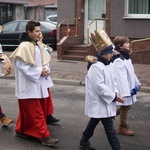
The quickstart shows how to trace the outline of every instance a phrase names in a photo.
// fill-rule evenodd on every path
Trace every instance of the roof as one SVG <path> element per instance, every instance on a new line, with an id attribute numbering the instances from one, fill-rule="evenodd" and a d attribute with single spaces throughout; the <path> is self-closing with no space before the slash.
<path id="1" fill-rule="evenodd" d="M 57 0 L 41 0 L 43 1 L 39 0 L 28 0 L 28 6 L 37 6 L 42 5 L 40 6 L 51 5 L 57 5 Z"/>
<path id="2" fill-rule="evenodd" d="M 27 4 L 29 2 L 26 0 L 12 0 L 14 1 L 10 0 L 12 1 L 8 0 L 0 0 L 0 3 L 7 3 L 12 4 L 10 3 L 15 4 Z"/>

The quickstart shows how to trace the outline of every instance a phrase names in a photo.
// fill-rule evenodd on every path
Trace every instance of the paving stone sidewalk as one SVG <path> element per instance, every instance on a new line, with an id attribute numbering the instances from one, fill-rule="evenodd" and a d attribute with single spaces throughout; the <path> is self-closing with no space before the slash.
<path id="1" fill-rule="evenodd" d="M 86 74 L 87 70 L 87 62 L 77 61 L 71 61 L 67 60 L 65 61 L 57 60 L 57 54 L 54 50 L 54 52 L 52 52 L 51 71 L 51 77 L 54 78 L 69 80 L 85 81 L 84 80 L 84 78 Z M 140 64 L 133 64 L 135 69 L 135 72 L 138 78 L 142 84 L 142 86 L 146 87 L 150 87 L 150 65 Z"/>
<path id="2" fill-rule="evenodd" d="M 63 60 L 57 60 L 57 52 L 55 51 L 54 50 L 51 54 L 52 57 L 50 65 L 51 67 L 51 73 L 50 75 L 52 79 L 56 81 L 57 80 L 61 81 L 80 82 L 84 82 L 84 79 L 87 72 L 87 62 L 81 61 Z M 140 64 L 134 64 L 135 72 L 138 78 L 142 84 L 142 87 L 150 88 L 150 65 Z M 3 52 L 8 56 L 10 56 L 11 52 Z"/>

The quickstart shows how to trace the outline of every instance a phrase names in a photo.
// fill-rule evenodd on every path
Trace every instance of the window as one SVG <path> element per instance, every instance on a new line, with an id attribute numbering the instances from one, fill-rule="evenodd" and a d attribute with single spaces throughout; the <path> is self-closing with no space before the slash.
<path id="1" fill-rule="evenodd" d="M 3 26 L 3 33 L 8 32 L 14 32 L 15 31 L 18 24 L 18 22 L 12 22 L 14 23 L 9 23 Z"/>
<path id="2" fill-rule="evenodd" d="M 28 22 L 20 22 L 19 26 L 18 31 L 25 31 L 25 27 L 27 23 Z"/>
<path id="3" fill-rule="evenodd" d="M 13 5 L 9 4 L 0 4 L 0 24 L 4 24 L 5 23 L 13 20 L 13 15 L 14 5 L 12 4 Z"/>
<path id="4" fill-rule="evenodd" d="M 132 18 L 145 19 L 149 18 L 150 20 L 150 0 L 126 0 L 125 11 L 126 9 L 125 14 L 125 19 L 126 17 L 128 18 Z"/>
<path id="5" fill-rule="evenodd" d="M 89 0 L 88 5 L 88 20 L 100 19 L 103 18 L 103 14 L 105 14 L 105 7 L 106 3 L 105 5 L 105 0 Z"/>

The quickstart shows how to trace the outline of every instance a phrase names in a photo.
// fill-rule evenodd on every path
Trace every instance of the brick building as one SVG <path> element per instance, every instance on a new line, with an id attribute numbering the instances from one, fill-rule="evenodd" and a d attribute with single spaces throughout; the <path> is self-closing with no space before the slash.
<path id="1" fill-rule="evenodd" d="M 58 10 L 58 31 L 57 33 L 58 45 L 57 49 L 58 53 L 58 59 L 66 59 L 83 60 L 86 55 L 95 53 L 95 51 L 89 40 L 90 33 L 97 29 L 101 27 L 105 29 L 109 36 L 113 39 L 115 36 L 120 35 L 128 36 L 133 42 L 131 47 L 133 51 L 132 56 L 133 61 L 137 63 L 146 63 L 150 64 L 150 60 L 148 59 L 150 56 L 150 50 L 149 46 L 150 38 L 149 40 L 150 32 L 149 28 L 150 22 L 150 7 L 149 0 L 143 0 L 145 1 L 137 0 L 70 0 L 57 0 Z"/>

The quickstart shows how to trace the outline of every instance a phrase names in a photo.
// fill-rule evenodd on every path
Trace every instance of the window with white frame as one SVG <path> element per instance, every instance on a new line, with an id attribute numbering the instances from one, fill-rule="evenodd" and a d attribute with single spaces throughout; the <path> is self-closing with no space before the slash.
<path id="1" fill-rule="evenodd" d="M 126 0 L 126 6 L 125 17 L 130 18 L 137 18 L 144 19 L 149 18 L 150 20 L 150 0 Z"/>

